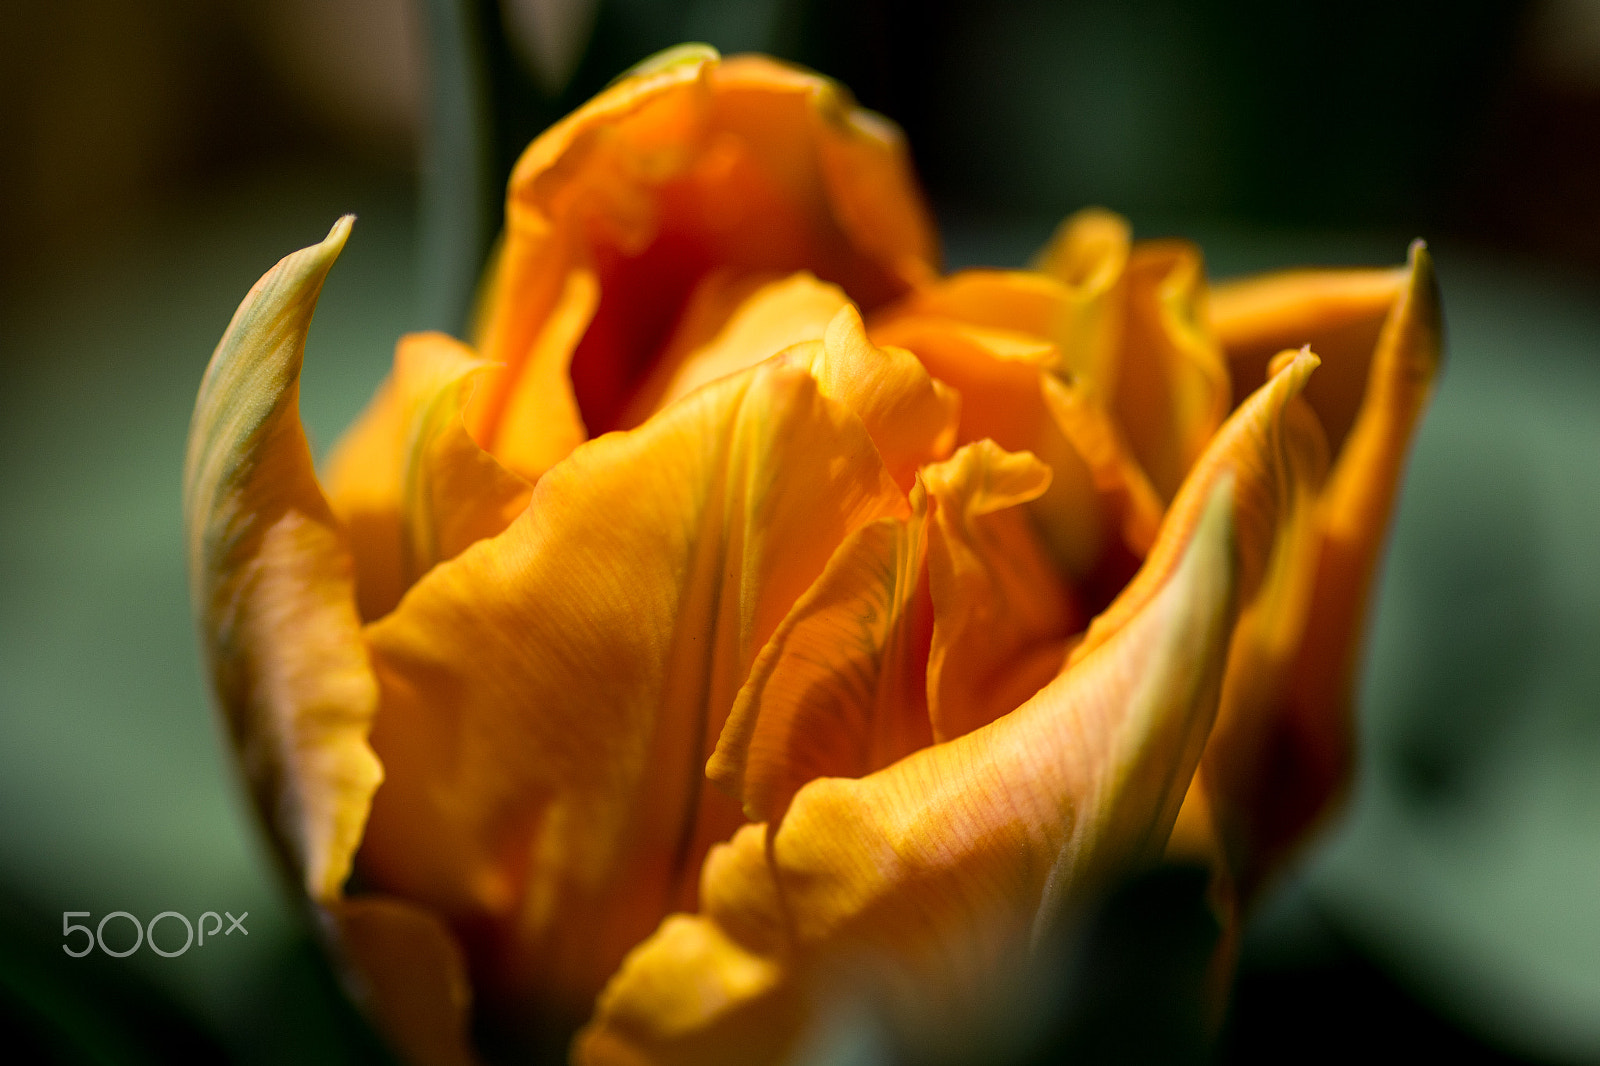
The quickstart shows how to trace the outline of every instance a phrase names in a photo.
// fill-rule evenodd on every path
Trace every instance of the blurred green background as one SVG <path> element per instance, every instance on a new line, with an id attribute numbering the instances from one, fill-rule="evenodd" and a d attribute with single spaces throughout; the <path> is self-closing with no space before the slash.
<path id="1" fill-rule="evenodd" d="M 314 445 L 323 450 L 370 394 L 403 330 L 458 324 L 509 162 L 532 135 L 645 54 L 686 39 L 792 57 L 833 75 L 905 127 L 956 264 L 1020 264 L 1068 211 L 1095 201 L 1128 214 L 1140 236 L 1186 235 L 1203 243 L 1213 277 L 1303 264 L 1398 263 L 1411 236 L 1427 236 L 1437 253 L 1451 340 L 1448 369 L 1419 439 L 1392 546 L 1362 693 L 1364 756 L 1350 801 L 1252 923 L 1220 1062 L 1335 1060 L 1379 1051 L 1476 1062 L 1600 1063 L 1600 0 L 1487 3 L 792 0 L 275 0 L 14 0 L 0 9 L 0 351 L 5 415 L 0 433 L 0 1058 L 28 1062 L 382 1062 L 383 1051 L 343 1001 L 265 852 L 210 713 L 187 613 L 177 494 L 188 411 L 211 349 L 245 290 L 281 255 L 319 239 L 340 212 L 359 213 L 353 240 L 327 284 L 309 343 L 302 404 Z M 59 923 L 64 912 L 248 911 L 248 936 L 215 937 L 181 956 L 65 957 Z"/>

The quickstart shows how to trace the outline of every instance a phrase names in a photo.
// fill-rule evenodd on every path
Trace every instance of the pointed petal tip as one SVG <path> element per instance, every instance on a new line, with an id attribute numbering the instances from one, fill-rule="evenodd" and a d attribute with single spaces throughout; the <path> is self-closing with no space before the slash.
<path id="1" fill-rule="evenodd" d="M 608 84 L 608 88 L 634 78 L 648 76 L 672 69 L 720 62 L 722 57 L 719 51 L 710 44 L 699 42 L 688 42 L 661 50 L 643 59 L 617 76 Z"/>
<path id="2" fill-rule="evenodd" d="M 1410 242 L 1405 270 L 1407 277 L 1398 305 L 1392 314 L 1404 340 L 1400 342 L 1406 356 L 1402 368 L 1406 377 L 1419 384 L 1429 381 L 1441 370 L 1445 361 L 1445 327 L 1442 296 L 1432 254 L 1425 240 L 1418 238 Z"/>

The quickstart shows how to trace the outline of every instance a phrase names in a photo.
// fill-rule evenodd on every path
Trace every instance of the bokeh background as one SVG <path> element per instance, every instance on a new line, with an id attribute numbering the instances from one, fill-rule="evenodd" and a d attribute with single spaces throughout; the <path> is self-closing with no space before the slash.
<path id="1" fill-rule="evenodd" d="M 1267 2 L 774 0 L 12 0 L 0 7 L 0 902 L 0 1058 L 24 1062 L 384 1062 L 384 1050 L 339 996 L 237 790 L 194 654 L 180 549 L 178 491 L 187 415 L 205 363 L 240 297 L 280 255 L 319 239 L 340 212 L 360 215 L 311 330 L 302 408 L 315 447 L 322 451 L 370 394 L 403 330 L 459 325 L 509 164 L 529 138 L 640 57 L 685 39 L 780 54 L 834 75 L 905 128 L 956 264 L 1020 265 L 1066 212 L 1096 202 L 1128 214 L 1139 235 L 1198 239 L 1215 277 L 1303 264 L 1395 264 L 1417 234 L 1434 246 L 1447 305 L 1450 363 L 1419 441 L 1392 545 L 1362 693 L 1363 758 L 1350 800 L 1251 923 L 1231 1015 L 1212 1057 L 1223 1063 L 1407 1055 L 1464 1062 L 1600 1063 L 1600 0 Z M 215 937 L 180 957 L 66 958 L 59 923 L 64 912 L 248 911 L 248 936 Z M 1173 943 L 1137 917 L 1111 961 L 1170 955 Z M 1136 1006 L 1145 969 L 1112 965 Z M 1113 1041 L 1090 1049 L 1105 1062 L 1135 1057 Z"/>

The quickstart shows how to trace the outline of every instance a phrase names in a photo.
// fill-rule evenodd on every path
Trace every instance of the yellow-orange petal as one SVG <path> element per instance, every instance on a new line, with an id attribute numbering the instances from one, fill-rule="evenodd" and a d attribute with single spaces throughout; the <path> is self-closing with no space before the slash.
<path id="1" fill-rule="evenodd" d="M 746 816 L 755 821 L 780 818 L 795 792 L 808 781 L 823 776 L 862 777 L 932 742 L 926 699 L 928 640 L 933 615 L 926 582 L 927 495 L 919 484 L 913 488 L 909 517 L 885 517 L 861 527 L 845 539 L 813 586 L 800 598 L 756 660 L 728 718 L 706 770 L 708 779 L 741 801 Z"/>
<path id="2" fill-rule="evenodd" d="M 505 532 L 430 570 L 395 611 L 368 629 L 383 705 L 373 740 L 388 769 L 363 846 L 361 868 L 373 886 L 428 905 L 465 932 L 482 989 L 581 1016 L 618 959 L 670 910 L 691 903 L 700 856 L 742 821 L 737 804 L 704 784 L 703 767 L 753 659 L 844 538 L 866 523 L 908 508 L 858 417 L 825 395 L 808 373 L 774 360 L 700 389 L 635 430 L 597 438 L 580 447 L 538 481 L 530 506 Z"/>
<path id="3" fill-rule="evenodd" d="M 472 1066 L 477 1060 L 471 1050 L 470 1023 L 471 989 L 459 943 L 435 915 L 392 897 L 365 895 L 329 901 L 322 907 L 326 932 L 346 990 L 405 1062 L 419 1066 Z"/>
<path id="4" fill-rule="evenodd" d="M 954 314 L 982 317 L 999 307 L 989 320 L 1021 320 L 1043 328 L 1059 308 L 1058 293 L 1047 301 L 1039 294 L 1061 289 L 1057 282 L 1030 275 L 978 278 L 963 273 L 944 286 L 931 286 L 873 323 L 870 334 L 877 344 L 910 349 L 936 379 L 953 387 L 961 400 L 956 439 L 960 445 L 989 438 L 1010 452 L 1029 451 L 1050 467 L 1053 475 L 1047 492 L 1029 504 L 1029 510 L 1059 568 L 1078 585 L 1097 590 L 1088 601 L 1104 605 L 1125 581 L 1154 536 L 1163 507 L 1107 415 L 1088 398 L 1080 380 L 1065 381 L 1054 372 L 1061 359 L 1057 347 L 1042 336 L 1025 330 L 973 323 Z M 1025 308 L 1035 296 L 1040 302 L 1031 313 Z"/>
<path id="5" fill-rule="evenodd" d="M 184 513 L 191 598 L 212 683 L 254 797 L 277 845 L 313 900 L 335 899 L 349 871 L 382 769 L 367 742 L 377 698 L 356 609 L 350 556 L 317 481 L 298 413 L 298 387 L 307 329 L 324 279 L 347 239 L 352 218 L 340 218 L 323 242 L 288 256 L 262 278 L 243 301 L 214 353 L 199 392 L 189 433 L 184 476 Z"/>
<path id="6" fill-rule="evenodd" d="M 474 405 L 472 427 L 498 457 L 525 476 L 535 476 L 578 437 L 622 426 L 636 390 L 647 380 L 700 278 L 716 268 L 778 277 L 803 269 L 842 287 L 852 300 L 870 308 L 893 298 L 930 273 L 936 254 L 933 231 L 899 134 L 888 122 L 854 107 L 845 92 L 827 79 L 759 57 L 720 58 L 710 49 L 690 48 L 642 65 L 533 142 L 510 179 L 505 241 L 487 292 L 478 345 L 486 357 L 507 367 Z"/>
<path id="7" fill-rule="evenodd" d="M 1043 551 L 1023 506 L 1043 496 L 1050 482 L 1050 469 L 1029 453 L 1008 453 L 987 439 L 967 446 L 946 462 L 927 466 L 922 475 L 933 503 L 928 548 L 928 581 L 934 615 L 927 671 L 928 712 L 935 740 L 944 741 L 963 735 L 1022 704 L 1059 671 L 1066 657 L 1065 639 L 1083 625 L 1070 592 Z"/>
<path id="8" fill-rule="evenodd" d="M 397 347 L 393 369 L 365 411 L 337 445 L 328 462 L 328 501 L 348 532 L 356 565 L 358 598 L 363 619 L 372 620 L 390 611 L 416 578 L 437 562 L 454 556 L 472 542 L 502 531 L 526 503 L 531 487 L 479 448 L 467 432 L 462 417 L 475 380 L 492 369 L 463 344 L 439 332 L 403 336 Z"/>
<path id="9" fill-rule="evenodd" d="M 1364 378 L 1361 402 L 1319 497 L 1296 574 L 1283 580 L 1297 584 L 1298 625 L 1291 625 L 1296 601 L 1287 602 L 1273 642 L 1261 649 L 1250 692 L 1242 693 L 1221 722 L 1204 770 L 1243 897 L 1247 900 L 1277 868 L 1347 781 L 1353 756 L 1352 687 L 1374 576 L 1384 546 L 1412 435 L 1424 408 L 1442 357 L 1442 318 L 1436 279 L 1426 247 L 1417 241 L 1385 317 Z"/>
<path id="10" fill-rule="evenodd" d="M 796 1022 L 826 1006 L 826 974 L 843 965 L 869 974 L 875 999 L 899 1030 L 936 1046 L 960 1032 L 960 1022 L 1025 956 L 1042 901 L 1065 907 L 1109 864 L 1127 862 L 1151 834 L 1165 836 L 1159 809 L 1109 817 L 1108 805 L 1182 770 L 1192 728 L 1206 726 L 1227 638 L 1234 583 L 1226 489 L 1170 593 L 1103 652 L 1011 714 L 949 743 L 932 746 L 865 778 L 816 780 L 799 791 L 780 826 L 748 826 L 709 858 L 702 888 L 702 914 L 673 923 L 693 923 L 695 940 L 732 942 L 716 951 L 679 952 L 671 934 L 654 936 L 632 952 L 598 1002 L 596 1016 L 575 1045 L 575 1060 L 588 1066 L 617 1062 L 679 1063 L 690 1040 L 705 1048 L 724 1046 L 707 1033 L 750 1032 L 749 1014 L 791 1022 L 764 1027 L 737 1050 L 739 1062 L 758 1064 L 780 1061 L 798 1035 Z M 675 1004 L 659 994 L 685 966 L 749 966 L 754 959 L 780 968 L 742 996 Z"/>
<path id="11" fill-rule="evenodd" d="M 918 467 L 947 456 L 954 446 L 959 417 L 960 396 L 929 374 L 913 354 L 902 349 L 877 347 L 868 339 L 860 314 L 853 305 L 845 305 L 830 321 L 821 342 L 795 346 L 779 356 L 782 361 L 807 369 L 823 394 L 844 404 L 862 420 L 890 474 L 902 488 L 909 490 Z"/>
<path id="12" fill-rule="evenodd" d="M 396 355 L 394 379 L 401 409 L 405 412 L 400 448 L 402 459 L 402 553 L 407 587 L 436 564 L 454 557 L 474 542 L 499 534 L 523 510 L 531 493 L 531 485 L 502 467 L 469 436 L 462 416 L 475 382 L 492 369 L 464 345 L 441 333 L 414 334 L 403 339 Z"/>
<path id="13" fill-rule="evenodd" d="M 1127 264 L 1126 309 L 1108 403 L 1150 482 L 1163 500 L 1170 500 L 1231 406 L 1229 372 L 1220 348 L 1207 328 L 1205 278 L 1199 251 L 1184 241 L 1142 242 L 1134 247 Z"/>
<path id="14" fill-rule="evenodd" d="M 807 271 L 768 281 L 764 276 L 725 269 L 712 270 L 697 288 L 684 313 L 684 319 L 659 362 L 635 396 L 622 426 L 626 429 L 643 422 L 652 413 L 706 383 L 751 366 L 795 344 L 823 340 L 829 323 L 849 301 L 840 287 L 821 281 Z"/>
<path id="15" fill-rule="evenodd" d="M 815 585 L 799 600 L 753 667 L 708 765 L 708 777 L 741 800 L 750 819 L 778 821 L 797 789 L 816 777 L 861 777 L 933 742 L 966 733 L 1023 703 L 1059 670 L 1065 655 L 1064 638 L 1075 627 L 1069 595 L 1043 553 L 1021 506 L 1040 495 L 1050 474 L 1031 454 L 1008 454 L 988 440 L 966 446 L 949 460 L 922 468 L 908 518 L 882 518 L 847 537 Z"/>
<path id="16" fill-rule="evenodd" d="M 631 953 L 598 1002 L 596 1015 L 575 1046 L 575 1060 L 585 1064 L 686 1062 L 685 1049 L 734 1051 L 713 1036 L 739 1031 L 738 1062 L 778 1062 L 799 1032 L 793 1022 L 824 1008 L 829 986 L 848 967 L 905 1036 L 937 1047 L 959 1034 L 970 1010 L 1015 972 L 1034 941 L 1118 873 L 1160 854 L 1198 762 L 1217 702 L 1237 606 L 1261 580 L 1282 494 L 1296 474 L 1284 461 L 1283 413 L 1316 361 L 1303 354 L 1226 425 L 1179 493 L 1141 575 L 1097 625 L 1064 672 L 1020 709 L 954 740 L 931 746 L 865 778 L 815 780 L 796 794 L 780 825 L 749 825 L 706 859 L 699 915 L 674 921 Z M 732 983 L 700 974 L 726 993 L 698 1000 L 664 994 L 688 968 L 751 967 L 760 961 L 779 966 L 741 996 L 726 994 Z"/>
<path id="17" fill-rule="evenodd" d="M 1131 247 L 1131 231 L 1125 219 L 1101 208 L 1085 208 L 1062 222 L 1036 260 L 1035 268 L 1064 284 L 1068 295 L 1065 308 L 1056 324 L 1053 338 L 1061 346 L 1063 358 L 1061 369 L 1080 381 L 1084 389 L 1103 402 L 1114 393 L 1118 368 L 1117 350 L 1124 333 L 1125 278 Z"/>
<path id="18" fill-rule="evenodd" d="M 369 620 L 383 615 L 397 603 L 405 588 L 401 524 L 403 415 L 391 375 L 385 379 L 354 423 L 344 431 L 327 458 L 323 478 L 328 502 L 344 530 L 354 563 L 356 597 L 362 619 Z"/>
<path id="19" fill-rule="evenodd" d="M 1361 405 L 1372 355 L 1385 320 L 1408 277 L 1406 269 L 1296 270 L 1228 281 L 1211 287 L 1207 317 L 1229 363 L 1236 401 L 1266 380 L 1269 360 L 1281 350 L 1309 345 L 1323 361 L 1323 368 L 1308 386 L 1305 396 L 1322 421 L 1335 455 L 1339 451 Z"/>

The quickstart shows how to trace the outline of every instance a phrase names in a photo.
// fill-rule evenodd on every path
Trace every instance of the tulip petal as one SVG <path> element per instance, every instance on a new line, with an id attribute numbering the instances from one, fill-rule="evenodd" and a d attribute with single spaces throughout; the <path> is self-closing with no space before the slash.
<path id="1" fill-rule="evenodd" d="M 584 437 L 627 424 L 635 392 L 646 382 L 703 275 L 714 268 L 773 277 L 807 268 L 868 308 L 894 298 L 931 273 L 936 243 L 899 134 L 889 123 L 854 107 L 845 92 L 830 81 L 756 56 L 721 61 L 711 49 L 695 48 L 640 66 L 532 143 L 510 179 L 505 242 L 489 285 L 478 348 L 505 368 L 474 403 L 471 428 L 508 467 L 532 479 Z"/>
<path id="2" fill-rule="evenodd" d="M 763 276 L 718 269 L 707 275 L 692 297 L 675 336 L 648 379 L 635 396 L 623 426 L 637 426 L 657 410 L 710 381 L 747 368 L 795 344 L 822 339 L 835 314 L 850 301 L 838 286 L 822 282 L 804 270 L 781 280 L 764 281 Z"/>
<path id="3" fill-rule="evenodd" d="M 373 738 L 388 771 L 362 848 L 362 870 L 375 886 L 430 906 L 462 930 L 478 970 L 558 1011 L 584 1012 L 620 957 L 670 910 L 692 901 L 700 855 L 742 821 L 736 803 L 703 786 L 703 766 L 754 658 L 842 540 L 867 523 L 908 510 L 859 417 L 827 396 L 810 375 L 778 360 L 693 392 L 639 428 L 591 440 L 543 476 L 526 511 L 501 536 L 477 544 L 423 576 L 397 610 L 368 629 L 384 707 Z"/>
<path id="4" fill-rule="evenodd" d="M 967 446 L 949 461 L 927 467 L 922 474 L 932 501 L 928 555 L 928 579 L 934 615 L 927 673 L 929 717 L 937 742 L 963 735 L 1022 704 L 1061 670 L 1066 654 L 1065 638 L 1083 626 L 1075 604 L 1038 542 L 1023 506 L 1044 494 L 1050 482 L 1050 470 L 1029 453 L 1007 453 L 987 439 Z"/>
<path id="5" fill-rule="evenodd" d="M 936 379 L 952 386 L 962 399 L 957 443 L 991 439 L 1009 451 L 1031 451 L 1054 472 L 1049 489 L 1028 507 L 1059 567 L 1078 584 L 1095 589 L 1088 602 L 1102 606 L 1126 580 L 1153 539 L 1163 506 L 1107 415 L 1089 399 L 1086 378 L 1065 379 L 1056 372 L 1062 360 L 1059 349 L 1040 332 L 1060 325 L 1066 301 L 1062 284 L 1036 275 L 973 271 L 926 288 L 874 324 L 871 333 L 877 344 L 911 349 Z"/>
<path id="6" fill-rule="evenodd" d="M 1262 581 L 1282 493 L 1296 475 L 1284 463 L 1284 411 L 1317 361 L 1302 354 L 1225 425 L 1178 495 L 1141 574 L 1092 629 L 1062 674 L 1020 709 L 950 742 L 933 745 L 863 779 L 817 779 L 798 791 L 780 825 L 749 825 L 707 857 L 698 916 L 673 919 L 630 955 L 598 1001 L 596 1016 L 574 1046 L 579 1063 L 772 1062 L 786 1053 L 798 1033 L 792 1020 L 819 1009 L 842 965 L 871 976 L 877 998 L 902 1033 L 938 1048 L 1038 935 L 1122 870 L 1160 854 L 1198 760 L 1215 710 L 1237 605 Z M 674 980 L 715 987 L 720 994 L 695 998 L 674 990 Z M 719 971 L 762 974 L 742 987 Z M 743 1036 L 737 1047 L 712 1036 Z"/>
<path id="7" fill-rule="evenodd" d="M 926 581 L 926 494 L 919 485 L 912 493 L 912 513 L 907 519 L 883 518 L 858 529 L 844 540 L 815 584 L 797 602 L 752 667 L 707 766 L 707 777 L 741 802 L 746 816 L 755 821 L 780 818 L 798 788 L 821 776 L 861 777 L 932 742 L 926 700 L 928 637 L 932 621 Z"/>
<path id="8" fill-rule="evenodd" d="M 1293 559 L 1281 566 L 1284 591 L 1273 622 L 1262 624 L 1251 664 L 1240 669 L 1241 691 L 1229 695 L 1206 759 L 1204 772 L 1243 899 L 1252 897 L 1347 781 L 1353 754 L 1352 686 L 1370 594 L 1398 490 L 1411 435 L 1427 401 L 1442 355 L 1442 323 L 1437 284 L 1426 247 L 1416 242 L 1365 370 L 1361 402 Z"/>
<path id="9" fill-rule="evenodd" d="M 853 305 L 846 305 L 831 319 L 822 342 L 796 346 L 780 356 L 785 361 L 805 368 L 815 379 L 822 394 L 844 404 L 861 419 L 895 482 L 908 491 L 919 466 L 947 456 L 953 448 L 959 419 L 959 396 L 943 383 L 931 377 L 914 355 L 901 349 L 876 347 L 868 338 L 860 315 Z"/>
<path id="10" fill-rule="evenodd" d="M 454 557 L 474 542 L 499 534 L 523 510 L 532 491 L 528 483 L 504 469 L 469 437 L 462 416 L 470 386 L 490 368 L 465 346 L 443 334 L 431 333 L 404 337 L 396 354 L 395 381 L 402 409 L 407 412 L 401 441 L 403 506 L 402 546 L 408 586 L 434 565 Z"/>
<path id="11" fill-rule="evenodd" d="M 471 991 L 461 950 L 454 937 L 436 917 L 421 909 L 389 897 L 361 896 L 328 902 L 324 909 L 334 944 L 336 961 L 346 964 L 342 976 L 353 998 L 407 1062 L 421 1066 L 468 1066 L 477 1061 L 470 1050 L 469 1019 Z"/>
<path id="12" fill-rule="evenodd" d="M 1043 554 L 1020 506 L 1044 491 L 1050 472 L 1029 454 L 1007 454 L 984 440 L 922 470 L 907 519 L 883 518 L 848 537 L 815 585 L 797 603 L 753 667 L 706 770 L 710 778 L 742 801 L 751 820 L 779 820 L 793 795 L 803 784 L 818 777 L 862 777 L 934 742 L 967 732 L 1018 706 L 1059 671 L 1065 654 L 1064 637 L 1074 628 L 1067 594 Z"/>
<path id="13" fill-rule="evenodd" d="M 1170 500 L 1189 469 L 1221 423 L 1230 406 L 1229 371 L 1219 347 L 1205 326 L 1205 279 L 1198 250 L 1182 241 L 1140 242 L 1129 257 L 1126 279 L 1126 311 L 1108 405 L 1150 481 L 1163 500 Z"/>
<path id="14" fill-rule="evenodd" d="M 355 422 L 345 431 L 328 456 L 323 480 L 330 506 L 345 531 L 353 558 L 358 606 L 364 621 L 383 616 L 398 602 L 406 586 L 401 530 L 402 458 L 404 416 L 391 375 L 385 379 Z"/>
<path id="15" fill-rule="evenodd" d="M 1122 340 L 1125 293 L 1124 279 L 1131 249 L 1130 230 L 1126 220 L 1104 209 L 1086 208 L 1065 219 L 1036 260 L 1037 269 L 1063 283 L 1069 296 L 1066 313 L 1058 319 L 1053 336 L 1062 347 L 1063 370 L 1084 383 L 1083 387 L 1102 402 L 1113 394 L 1117 369 L 1117 349 Z"/>
<path id="16" fill-rule="evenodd" d="M 329 460 L 327 477 L 329 502 L 351 537 L 357 572 L 357 589 L 363 618 L 370 620 L 388 613 L 415 579 L 436 563 L 453 556 L 475 541 L 501 532 L 527 502 L 531 486 L 502 467 L 469 437 L 462 416 L 473 382 L 489 369 L 470 349 L 442 333 L 423 333 L 404 336 L 396 350 L 394 369 L 359 420 L 338 444 Z"/>
<path id="17" fill-rule="evenodd" d="M 1407 270 L 1299 270 L 1225 282 L 1210 288 L 1208 319 L 1226 354 L 1238 399 L 1266 380 L 1268 363 L 1279 351 L 1308 345 L 1323 359 L 1323 368 L 1307 387 L 1306 397 L 1321 420 L 1335 455 L 1339 451 L 1362 402 L 1371 358 L 1388 313 L 1407 281 Z"/>
<path id="18" fill-rule="evenodd" d="M 260 280 L 241 304 L 207 368 L 191 422 L 184 474 L 184 509 L 191 596 L 214 687 L 246 775 L 276 843 L 315 901 L 336 898 L 348 873 L 382 770 L 367 741 L 378 697 L 357 617 L 350 555 L 317 481 L 298 413 L 298 386 L 307 329 L 324 279 L 348 237 L 352 217 L 339 219 L 324 242 L 288 256 Z"/>

